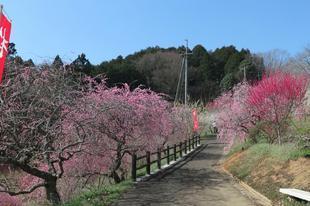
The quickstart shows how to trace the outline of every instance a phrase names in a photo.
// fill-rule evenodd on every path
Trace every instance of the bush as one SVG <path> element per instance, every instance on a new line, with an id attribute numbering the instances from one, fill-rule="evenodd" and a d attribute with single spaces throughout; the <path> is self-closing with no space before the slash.
<path id="1" fill-rule="evenodd" d="M 295 120 L 291 122 L 291 125 L 289 133 L 290 136 L 294 136 L 294 139 L 296 139 L 300 148 L 309 149 L 310 149 L 310 117 L 307 117 L 300 120 Z"/>
<path id="2" fill-rule="evenodd" d="M 249 156 L 254 156 L 260 159 L 265 157 L 269 157 L 274 158 L 281 161 L 286 161 L 296 159 L 300 157 L 304 157 L 305 155 L 309 154 L 310 150 L 306 149 L 300 149 L 297 145 L 292 143 L 288 143 L 280 145 L 270 144 L 266 143 L 262 143 L 260 144 L 256 144 L 250 147 L 247 151 Z"/>
<path id="3" fill-rule="evenodd" d="M 118 184 L 107 186 L 99 188 L 92 188 L 89 190 L 74 198 L 70 201 L 62 205 L 65 206 L 78 206 L 85 205 L 102 206 L 106 206 L 110 205 L 116 200 L 117 200 L 122 192 L 131 187 L 132 183 L 131 181 L 124 181 Z"/>
<path id="4" fill-rule="evenodd" d="M 235 143 L 226 155 L 226 156 L 230 157 L 229 156 L 235 155 L 233 154 L 246 150 L 254 144 L 256 144 L 253 141 L 249 140 L 247 141 L 245 141 L 241 143 Z"/>

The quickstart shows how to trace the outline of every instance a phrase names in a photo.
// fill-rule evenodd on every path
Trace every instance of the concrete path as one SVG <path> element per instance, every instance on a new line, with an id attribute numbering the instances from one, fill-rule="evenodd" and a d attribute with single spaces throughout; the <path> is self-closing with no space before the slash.
<path id="1" fill-rule="evenodd" d="M 217 143 L 216 140 L 208 140 L 202 148 L 200 152 L 198 152 L 186 160 L 178 164 L 173 168 L 169 170 L 164 174 L 152 179 L 147 182 L 141 182 L 137 184 L 126 193 L 122 197 L 115 205 L 116 206 L 173 206 L 177 205 L 188 206 L 249 206 L 254 205 L 243 193 L 239 188 L 237 184 L 232 181 L 230 177 L 220 172 L 215 168 L 217 163 L 220 159 L 222 157 L 223 145 Z"/>

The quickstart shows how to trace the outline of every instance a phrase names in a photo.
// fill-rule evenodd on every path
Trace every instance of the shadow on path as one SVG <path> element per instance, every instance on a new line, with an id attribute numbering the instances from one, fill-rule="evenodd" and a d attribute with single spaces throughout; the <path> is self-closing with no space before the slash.
<path id="1" fill-rule="evenodd" d="M 176 205 L 197 206 L 227 206 L 242 206 L 255 205 L 238 190 L 228 175 L 219 172 L 214 167 L 220 159 L 222 157 L 223 145 L 218 143 L 213 139 L 210 140 L 207 140 L 201 148 L 191 156 L 173 166 L 161 174 L 160 174 L 146 182 L 140 182 L 122 196 L 118 202 L 113 205 L 118 206 L 153 206 L 157 205 L 170 206 Z"/>

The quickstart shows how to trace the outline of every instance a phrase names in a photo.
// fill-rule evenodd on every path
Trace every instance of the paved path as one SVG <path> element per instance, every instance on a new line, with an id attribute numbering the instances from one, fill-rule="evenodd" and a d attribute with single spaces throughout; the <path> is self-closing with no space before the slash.
<path id="1" fill-rule="evenodd" d="M 207 146 L 202 147 L 200 152 L 194 155 L 186 161 L 180 163 L 163 176 L 156 177 L 147 182 L 141 182 L 137 184 L 131 189 L 123 195 L 119 202 L 114 205 L 117 206 L 173 206 L 177 205 L 188 206 L 249 206 L 254 205 L 247 197 L 243 195 L 241 191 L 231 179 L 231 178 L 226 175 L 219 172 L 215 169 L 215 165 L 222 156 L 223 147 L 221 144 L 217 144 L 215 140 L 207 140 Z"/>

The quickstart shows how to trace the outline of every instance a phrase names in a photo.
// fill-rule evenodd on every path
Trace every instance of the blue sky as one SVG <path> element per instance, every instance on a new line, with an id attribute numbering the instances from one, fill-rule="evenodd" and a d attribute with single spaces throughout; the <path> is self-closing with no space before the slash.
<path id="1" fill-rule="evenodd" d="M 275 48 L 286 50 L 293 55 L 300 51 L 310 43 L 310 0 L 304 0 L 175 0 L 90 0 L 86 1 L 74 0 L 1 0 L 6 12 L 13 22 L 11 41 L 15 43 L 19 55 L 26 59 L 31 57 L 35 62 L 50 61 L 58 54 L 66 61 L 74 60 L 83 51 L 92 63 L 97 63 L 114 58 L 119 55 L 125 56 L 131 53 L 150 46 L 158 45 L 162 47 L 179 46 L 184 43 L 184 39 L 189 39 L 189 46 L 192 47 L 197 44 L 201 44 L 209 50 L 226 45 L 234 45 L 238 48 L 247 48 L 255 52 L 264 52 Z"/>

